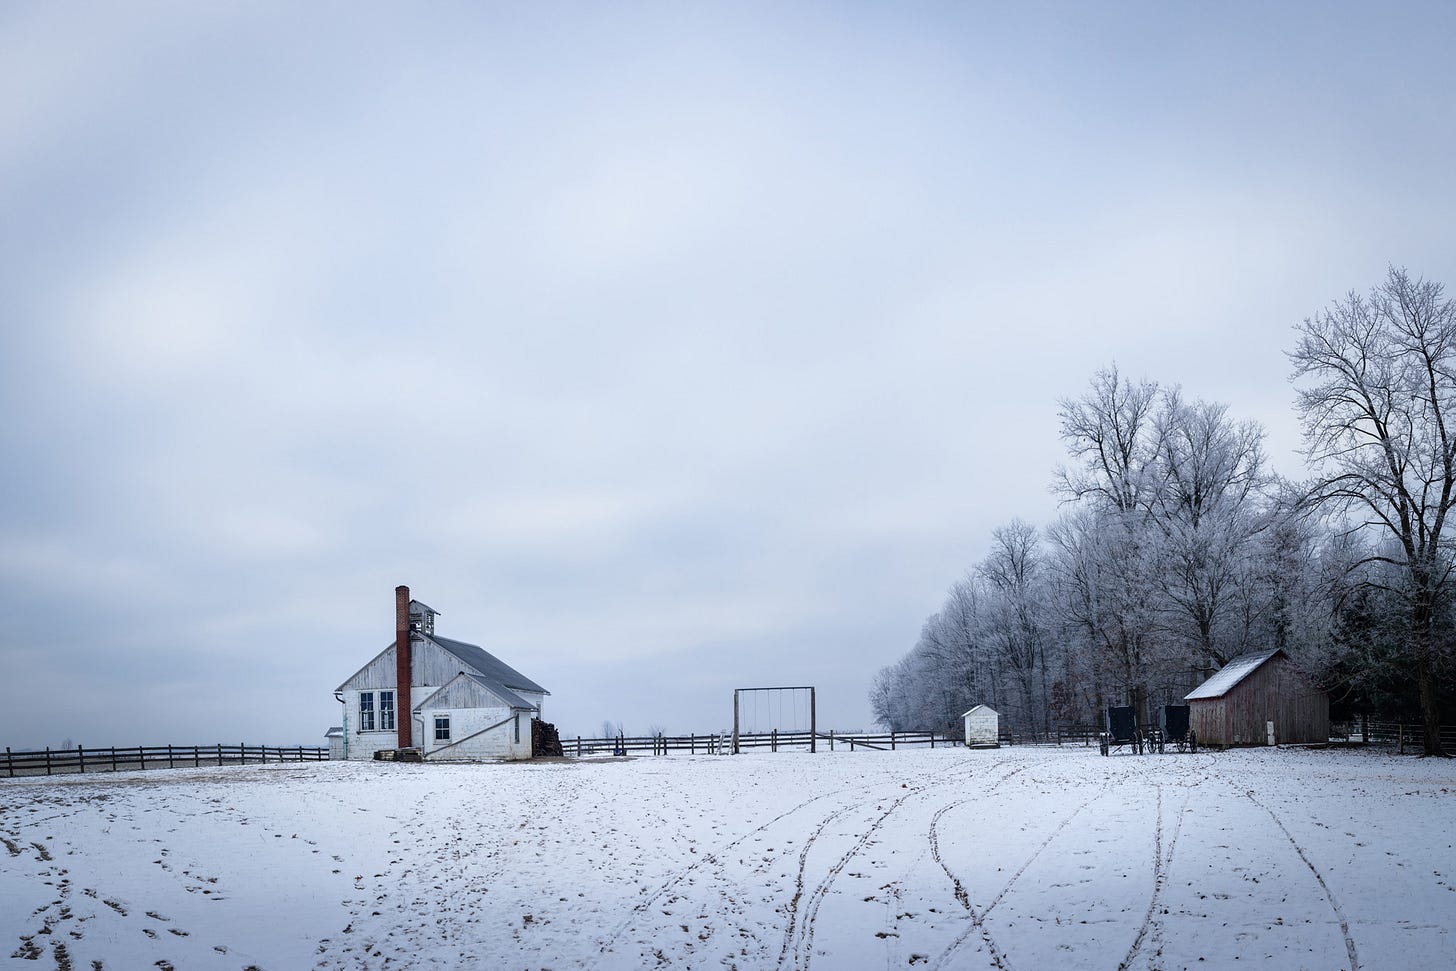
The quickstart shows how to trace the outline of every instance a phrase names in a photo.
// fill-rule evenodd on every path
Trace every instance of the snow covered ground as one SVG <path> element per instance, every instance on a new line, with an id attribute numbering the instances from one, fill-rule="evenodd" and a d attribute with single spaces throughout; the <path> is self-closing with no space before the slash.
<path id="1" fill-rule="evenodd" d="M 1101 757 L 1091 748 L 689 756 L 509 765 L 295 764 L 0 781 L 0 961 L 11 967 L 92 969 L 471 967 L 484 968 L 1018 968 L 1450 968 L 1456 960 L 1456 764 L 1366 752 L 1249 750 L 1217 754 Z"/>

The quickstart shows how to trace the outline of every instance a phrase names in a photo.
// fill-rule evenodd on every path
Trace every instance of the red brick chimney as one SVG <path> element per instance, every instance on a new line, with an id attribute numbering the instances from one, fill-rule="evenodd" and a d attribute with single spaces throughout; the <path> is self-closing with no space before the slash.
<path id="1" fill-rule="evenodd" d="M 396 719 L 398 747 L 402 749 L 411 747 L 412 712 L 410 687 L 412 678 L 412 658 L 409 613 L 410 594 L 407 586 L 399 585 L 395 590 L 396 602 Z"/>

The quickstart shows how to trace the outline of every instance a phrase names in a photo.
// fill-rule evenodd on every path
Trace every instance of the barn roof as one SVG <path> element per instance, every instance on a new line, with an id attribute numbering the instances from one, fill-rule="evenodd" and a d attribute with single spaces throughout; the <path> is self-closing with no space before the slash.
<path id="1" fill-rule="evenodd" d="M 1201 685 L 1184 696 L 1184 700 L 1209 699 L 1221 697 L 1265 663 L 1277 654 L 1283 653 L 1282 649 L 1276 648 L 1271 650 L 1240 655 L 1232 659 L 1221 669 Z"/>
<path id="2" fill-rule="evenodd" d="M 966 717 L 977 712 L 982 712 L 993 715 L 999 714 L 995 710 L 984 704 L 978 704 L 963 714 L 962 717 Z"/>
<path id="3" fill-rule="evenodd" d="M 421 635 L 473 668 L 483 679 L 481 683 L 492 690 L 502 689 L 511 694 L 521 691 L 534 692 L 549 696 L 550 692 L 480 647 L 433 634 Z M 534 707 L 523 703 L 523 707 Z"/>

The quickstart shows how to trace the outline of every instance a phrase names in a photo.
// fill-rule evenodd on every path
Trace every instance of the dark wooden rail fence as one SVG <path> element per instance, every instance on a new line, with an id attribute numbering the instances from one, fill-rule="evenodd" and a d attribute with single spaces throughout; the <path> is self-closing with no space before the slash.
<path id="1" fill-rule="evenodd" d="M 677 736 L 661 735 L 563 739 L 563 747 L 568 754 L 577 756 L 622 754 L 629 755 L 681 753 L 694 754 L 727 754 L 732 751 L 733 739 L 731 732 Z M 906 747 L 941 747 L 962 744 L 959 738 L 932 732 L 890 732 L 881 734 L 831 731 L 817 733 L 815 737 L 819 750 L 835 750 L 836 746 L 850 749 L 893 750 Z M 792 732 L 740 733 L 738 743 L 739 752 L 753 750 L 808 750 L 811 738 L 809 731 Z"/>
<path id="2" fill-rule="evenodd" d="M 1331 740 L 1395 746 L 1403 754 L 1408 748 L 1418 752 L 1424 749 L 1424 727 L 1419 721 L 1411 722 L 1382 719 L 1331 723 L 1330 730 Z M 1446 752 L 1456 752 L 1456 725 L 1442 725 L 1438 735 Z"/>
<path id="3" fill-rule="evenodd" d="M 231 745 L 218 743 L 204 746 L 142 746 L 126 747 L 47 749 L 40 751 L 14 751 L 6 746 L 4 767 L 7 777 L 79 772 L 118 771 L 295 761 L 323 761 L 328 759 L 328 749 L 324 747 L 294 746 L 287 747 L 239 744 Z"/>

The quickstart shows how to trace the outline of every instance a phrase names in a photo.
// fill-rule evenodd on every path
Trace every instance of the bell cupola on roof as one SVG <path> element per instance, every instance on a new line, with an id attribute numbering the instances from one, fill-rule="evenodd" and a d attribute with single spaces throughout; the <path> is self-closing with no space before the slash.
<path id="1" fill-rule="evenodd" d="M 434 618 L 440 612 L 417 600 L 410 600 L 409 605 L 409 627 L 411 631 L 425 635 L 433 635 L 434 629 Z"/>

